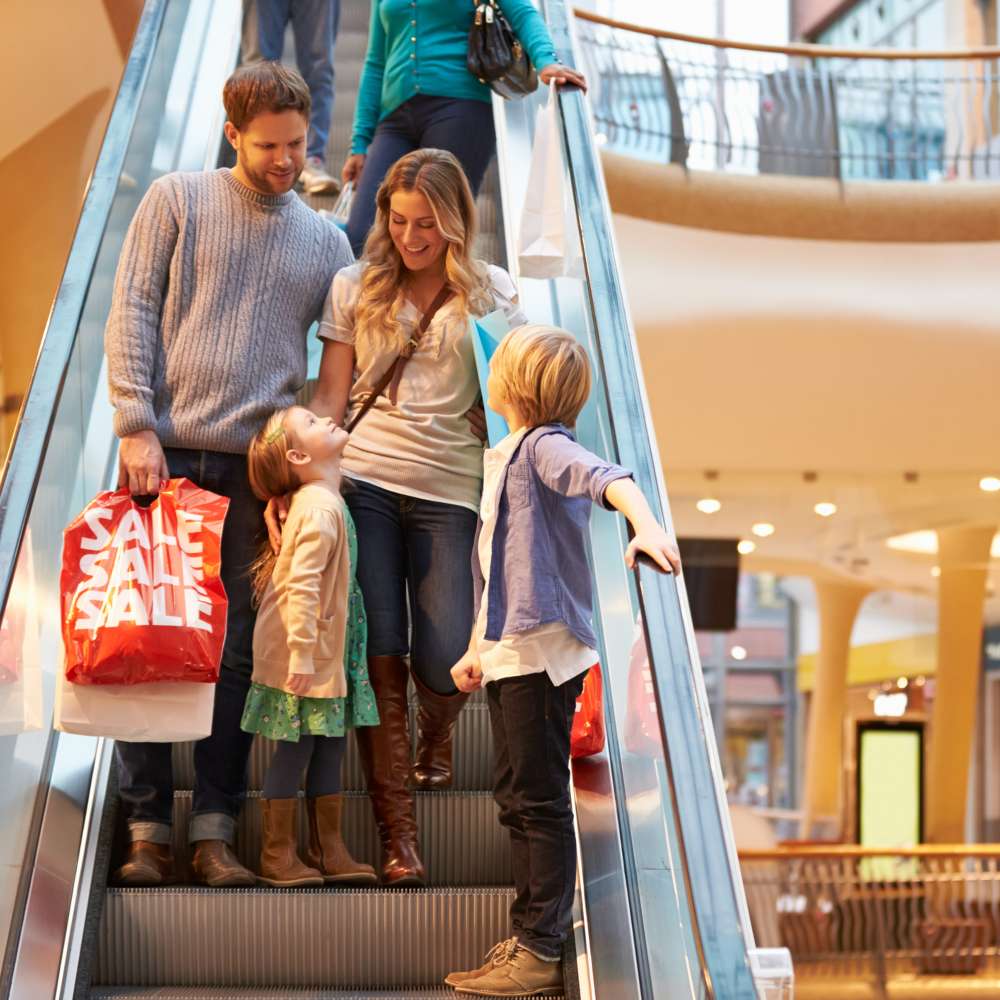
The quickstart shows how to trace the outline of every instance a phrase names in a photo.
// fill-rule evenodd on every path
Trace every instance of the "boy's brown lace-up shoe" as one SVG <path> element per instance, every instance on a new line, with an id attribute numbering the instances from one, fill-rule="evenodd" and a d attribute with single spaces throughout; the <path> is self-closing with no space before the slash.
<path id="1" fill-rule="evenodd" d="M 127 858 L 115 875 L 115 880 L 126 885 L 143 886 L 155 886 L 171 884 L 175 881 L 172 852 L 171 847 L 142 840 L 136 840 L 129 844 Z"/>
<path id="2" fill-rule="evenodd" d="M 510 957 L 502 964 L 494 967 L 481 976 L 463 981 L 454 987 L 459 993 L 495 997 L 515 997 L 558 996 L 563 992 L 562 962 L 542 960 L 515 942 Z"/>
<path id="3" fill-rule="evenodd" d="M 444 981 L 448 986 L 456 987 L 461 983 L 484 975 L 495 967 L 505 964 L 515 950 L 517 938 L 512 937 L 498 943 L 489 951 L 485 957 L 483 965 L 476 969 L 468 971 L 458 971 L 450 973 Z"/>

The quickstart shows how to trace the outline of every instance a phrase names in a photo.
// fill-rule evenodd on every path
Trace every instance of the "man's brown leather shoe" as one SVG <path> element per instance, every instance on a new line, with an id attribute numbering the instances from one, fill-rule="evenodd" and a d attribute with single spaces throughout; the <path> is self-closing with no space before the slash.
<path id="1" fill-rule="evenodd" d="M 195 842 L 192 866 L 195 880 L 213 887 L 224 887 L 229 888 L 255 886 L 257 880 L 255 875 L 241 864 L 228 844 L 222 840 L 202 840 Z"/>
<path id="2" fill-rule="evenodd" d="M 115 874 L 115 880 L 127 885 L 142 886 L 157 886 L 167 884 L 175 880 L 171 847 L 143 840 L 135 840 L 130 843 L 126 860 Z"/>

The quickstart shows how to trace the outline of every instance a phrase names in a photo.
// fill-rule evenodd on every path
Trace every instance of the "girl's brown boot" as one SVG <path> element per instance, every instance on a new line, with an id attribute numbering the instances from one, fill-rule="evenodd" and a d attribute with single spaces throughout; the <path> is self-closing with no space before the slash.
<path id="1" fill-rule="evenodd" d="M 306 865 L 298 856 L 296 831 L 298 807 L 298 799 L 262 799 L 263 821 L 263 835 L 260 864 L 260 881 L 271 886 L 290 887 L 322 886 L 325 880 L 319 871 Z"/>
<path id="2" fill-rule="evenodd" d="M 344 884 L 373 884 L 379 880 L 372 866 L 354 860 L 342 839 L 342 820 L 343 798 L 338 793 L 307 799 L 309 822 L 309 846 L 306 856 L 308 863 L 320 871 L 326 882 Z"/>

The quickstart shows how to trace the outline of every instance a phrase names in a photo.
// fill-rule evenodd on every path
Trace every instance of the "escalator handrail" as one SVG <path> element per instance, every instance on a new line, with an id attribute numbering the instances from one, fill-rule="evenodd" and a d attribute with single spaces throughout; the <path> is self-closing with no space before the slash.
<path id="1" fill-rule="evenodd" d="M 118 185 L 168 0 L 145 0 L 97 160 L 86 194 L 63 274 L 44 331 L 32 375 L 0 481 L 0 621 L 4 615 L 22 545 L 70 363 L 85 302 Z"/>
<path id="2" fill-rule="evenodd" d="M 639 568 L 636 579 L 676 826 L 679 832 L 681 863 L 707 995 L 728 1000 L 750 1000 L 757 996 L 748 960 L 745 899 L 718 787 L 719 772 L 712 728 L 697 662 L 692 655 L 689 629 L 683 606 L 687 596 L 676 581 L 648 568 Z M 667 509 L 658 461 L 652 445 L 653 432 L 613 241 L 609 204 L 586 106 L 580 92 L 562 91 L 560 99 L 566 151 L 582 245 L 599 356 L 618 461 L 631 469 L 662 524 Z M 573 52 L 565 0 L 545 0 L 546 18 L 558 52 Z"/>

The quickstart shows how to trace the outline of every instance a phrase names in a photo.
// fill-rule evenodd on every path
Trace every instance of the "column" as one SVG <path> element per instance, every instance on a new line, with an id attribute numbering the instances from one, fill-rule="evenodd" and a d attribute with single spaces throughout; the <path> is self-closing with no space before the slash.
<path id="1" fill-rule="evenodd" d="M 839 839 L 843 833 L 844 720 L 847 700 L 847 674 L 851 634 L 858 610 L 869 589 L 857 583 L 815 580 L 820 629 L 820 641 L 807 729 L 805 777 L 802 800 L 804 815 L 801 830 L 804 838 Z"/>
<path id="2" fill-rule="evenodd" d="M 938 595 L 939 613 L 937 647 L 936 688 L 926 774 L 925 841 L 929 843 L 964 843 L 970 763 L 979 683 L 985 588 L 992 540 L 995 530 L 993 526 L 964 526 L 939 530 L 937 534 L 940 573 Z"/>

